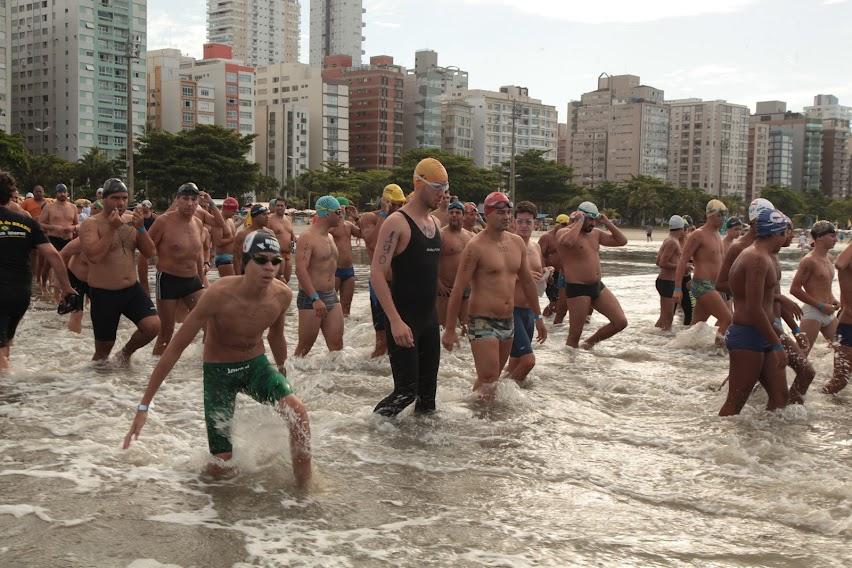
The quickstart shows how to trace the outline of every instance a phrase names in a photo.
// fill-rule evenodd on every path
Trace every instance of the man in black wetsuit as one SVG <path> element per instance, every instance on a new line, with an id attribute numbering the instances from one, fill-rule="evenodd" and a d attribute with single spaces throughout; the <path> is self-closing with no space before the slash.
<path id="1" fill-rule="evenodd" d="M 9 203 L 16 186 L 15 178 L 9 173 L 0 171 L 0 372 L 8 369 L 11 343 L 13 339 L 18 325 L 28 308 L 30 303 L 32 276 L 30 269 L 30 253 L 34 248 L 47 264 L 54 270 L 64 295 L 75 293 L 68 280 L 67 272 L 59 254 L 49 242 L 37 221 L 15 209 L 9 208 Z"/>
<path id="2" fill-rule="evenodd" d="M 436 208 L 449 184 L 446 170 L 441 163 L 433 158 L 425 158 L 419 162 L 414 171 L 413 181 L 414 191 L 403 208 L 388 216 L 381 226 L 371 264 L 371 283 L 386 315 L 390 328 L 386 330 L 388 350 L 394 382 L 394 391 L 375 406 L 374 412 L 392 418 L 416 400 L 415 412 L 425 414 L 434 412 L 440 352 L 439 328 L 436 309 L 438 268 L 441 246 L 440 230 L 430 211 Z"/>

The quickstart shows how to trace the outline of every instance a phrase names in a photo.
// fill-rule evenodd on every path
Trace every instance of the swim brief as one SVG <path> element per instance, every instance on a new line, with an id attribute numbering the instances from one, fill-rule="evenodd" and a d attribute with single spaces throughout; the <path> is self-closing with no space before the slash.
<path id="1" fill-rule="evenodd" d="M 340 279 L 342 282 L 355 277 L 354 267 L 350 267 L 346 268 L 337 268 L 335 273 L 335 277 Z"/>
<path id="2" fill-rule="evenodd" d="M 468 336 L 471 341 L 483 339 L 488 339 L 493 338 L 499 341 L 505 341 L 513 338 L 514 322 L 513 318 L 497 318 L 481 316 L 470 316 L 468 324 Z"/>
<path id="3" fill-rule="evenodd" d="M 694 298 L 698 301 L 703 296 L 708 293 L 715 291 L 715 282 L 711 280 L 693 278 L 691 291 Z"/>
<path id="4" fill-rule="evenodd" d="M 325 304 L 326 308 L 330 311 L 335 305 L 339 304 L 339 299 L 336 292 L 333 290 L 328 292 L 317 291 L 320 300 Z M 297 296 L 297 308 L 300 310 L 313 310 L 313 303 L 305 292 L 300 289 Z"/>
<path id="5" fill-rule="evenodd" d="M 829 315 L 824 313 L 816 307 L 808 304 L 802 305 L 802 321 L 807 320 L 814 320 L 820 322 L 820 329 L 825 328 L 833 322 L 835 318 L 834 314 Z"/>
<path id="6" fill-rule="evenodd" d="M 286 377 L 277 371 L 268 360 L 266 355 L 262 354 L 254 358 L 243 362 L 224 363 L 203 363 L 203 374 L 204 407 L 209 449 L 212 454 L 231 452 L 230 426 L 234 414 L 236 395 L 241 393 L 247 394 L 261 404 L 276 405 L 280 399 L 293 394 L 293 390 Z"/>
<path id="7" fill-rule="evenodd" d="M 514 326 L 514 333 L 512 346 L 510 356 L 516 358 L 533 353 L 532 344 L 534 336 L 535 320 L 535 316 L 532 309 L 515 307 L 513 312 Z"/>
<path id="8" fill-rule="evenodd" d="M 852 347 L 852 324 L 839 323 L 837 329 L 837 339 L 842 346 L 848 347 Z"/>
<path id="9" fill-rule="evenodd" d="M 217 268 L 224 265 L 233 265 L 233 254 L 225 253 L 215 254 L 214 263 Z"/>
<path id="10" fill-rule="evenodd" d="M 61 251 L 69 242 L 70 244 L 70 239 L 65 239 L 60 237 L 50 236 L 48 238 L 49 241 L 54 247 L 57 251 Z"/>
<path id="11" fill-rule="evenodd" d="M 181 277 L 158 271 L 156 275 L 156 298 L 160 300 L 176 300 L 184 298 L 204 288 L 201 281 L 197 274 L 191 277 Z"/>
<path id="12" fill-rule="evenodd" d="M 658 278 L 655 283 L 657 291 L 661 297 L 666 298 L 672 298 L 673 296 L 675 286 L 673 280 L 667 280 Z"/>
<path id="13" fill-rule="evenodd" d="M 772 350 L 772 346 L 761 334 L 755 326 L 735 324 L 731 324 L 727 329 L 725 337 L 726 346 L 729 351 L 734 350 L 745 350 L 759 352 L 768 352 Z"/>
<path id="14" fill-rule="evenodd" d="M 594 301 L 599 297 L 601 292 L 605 287 L 601 280 L 590 284 L 565 282 L 566 297 L 571 298 L 584 296 L 588 296 Z"/>
<path id="15" fill-rule="evenodd" d="M 88 292 L 89 287 L 87 283 L 81 280 L 70 270 L 67 270 L 68 278 L 72 288 L 78 293 L 74 300 L 73 311 L 83 311 L 85 296 Z"/>
<path id="16" fill-rule="evenodd" d="M 147 317 L 157 315 L 156 310 L 149 296 L 138 281 L 135 284 L 124 289 L 116 290 L 101 289 L 90 286 L 88 292 L 91 302 L 91 319 L 93 326 L 95 341 L 110 342 L 115 341 L 117 330 L 121 314 L 137 324 Z"/>
<path id="17" fill-rule="evenodd" d="M 377 331 L 384 331 L 387 325 L 385 313 L 370 281 L 368 287 L 370 296 L 371 312 L 374 330 Z"/>

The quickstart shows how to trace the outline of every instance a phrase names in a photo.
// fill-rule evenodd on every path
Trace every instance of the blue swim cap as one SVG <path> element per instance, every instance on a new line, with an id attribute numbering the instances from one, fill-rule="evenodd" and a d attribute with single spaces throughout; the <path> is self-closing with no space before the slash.
<path id="1" fill-rule="evenodd" d="M 757 235 L 760 237 L 784 234 L 788 228 L 788 222 L 786 216 L 776 209 L 764 209 L 759 213 L 755 222 Z"/>
<path id="2" fill-rule="evenodd" d="M 318 199 L 315 208 L 318 217 L 325 217 L 334 212 L 338 211 L 341 207 L 341 206 L 337 199 L 330 195 L 326 195 Z"/>
<path id="3" fill-rule="evenodd" d="M 448 206 L 448 210 L 458 209 L 459 210 L 463 212 L 464 210 L 464 206 L 462 202 L 458 201 L 452 201 Z"/>

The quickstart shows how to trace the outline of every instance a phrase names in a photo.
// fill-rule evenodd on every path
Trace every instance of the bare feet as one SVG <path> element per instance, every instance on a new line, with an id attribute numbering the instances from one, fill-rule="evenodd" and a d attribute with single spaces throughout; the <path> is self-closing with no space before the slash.
<path id="1" fill-rule="evenodd" d="M 587 340 L 587 341 L 582 342 L 582 343 L 579 347 L 585 350 L 592 350 L 595 344 Z"/>
<path id="2" fill-rule="evenodd" d="M 821 391 L 822 393 L 827 394 L 836 394 L 840 391 L 846 386 L 848 381 L 844 378 L 838 379 L 833 377 L 829 382 L 825 384 Z"/>

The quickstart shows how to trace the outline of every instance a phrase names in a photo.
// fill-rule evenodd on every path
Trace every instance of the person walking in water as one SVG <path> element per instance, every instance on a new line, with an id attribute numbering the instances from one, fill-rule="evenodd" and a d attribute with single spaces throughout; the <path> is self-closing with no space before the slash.
<path id="1" fill-rule="evenodd" d="M 599 329 L 583 343 L 583 349 L 591 349 L 599 342 L 611 337 L 627 328 L 627 320 L 617 298 L 601 281 L 600 246 L 620 247 L 627 244 L 627 237 L 604 215 L 600 214 L 596 205 L 590 202 L 583 202 L 571 215 L 572 225 L 559 231 L 557 237 L 563 269 L 566 273 L 565 291 L 568 299 L 569 331 L 565 344 L 578 348 L 581 335 L 591 308 L 599 312 L 610 321 Z M 607 227 L 607 233 L 595 227 L 600 223 Z"/>
<path id="2" fill-rule="evenodd" d="M 447 173 L 443 165 L 435 158 L 424 158 L 415 167 L 413 178 L 414 191 L 405 205 L 398 211 L 388 216 L 379 231 L 371 266 L 371 283 L 387 318 L 387 345 L 394 382 L 394 391 L 377 404 L 373 412 L 386 417 L 394 417 L 411 404 L 415 402 L 415 413 L 428 414 L 435 411 L 437 379 L 441 348 L 436 305 L 441 238 L 437 220 L 429 213 L 437 207 L 449 185 Z"/>
<path id="3" fill-rule="evenodd" d="M 675 287 L 674 274 L 682 252 L 681 244 L 685 225 L 683 218 L 674 214 L 669 221 L 669 236 L 665 239 L 658 252 L 656 259 L 656 264 L 660 269 L 655 285 L 660 297 L 660 316 L 654 326 L 666 331 L 670 330 L 672 325 L 677 303 L 673 298 Z M 691 299 L 687 293 L 682 298 L 683 310 L 687 309 L 686 303 L 690 303 L 691 309 Z"/>
<path id="4" fill-rule="evenodd" d="M 279 243 L 270 231 L 254 231 L 245 236 L 242 258 L 245 275 L 219 279 L 213 283 L 189 315 L 169 344 L 152 372 L 129 431 L 124 439 L 123 448 L 127 449 L 133 440 L 138 438 L 147 419 L 150 405 L 159 388 L 183 353 L 201 329 L 207 330 L 203 350 L 203 396 L 209 450 L 214 457 L 227 462 L 232 456 L 231 426 L 237 393 L 247 394 L 262 404 L 273 405 L 289 425 L 292 466 L 299 487 L 307 486 L 311 478 L 310 421 L 304 405 L 296 396 L 284 373 L 286 347 L 282 341 L 274 340 L 284 336 L 284 317 L 292 299 L 292 292 L 285 283 L 276 278 L 282 259 Z M 265 355 L 263 332 L 268 329 L 278 328 L 269 334 L 270 344 L 277 368 L 272 366 Z M 210 471 L 215 474 L 223 472 L 222 466 L 211 464 Z"/>

